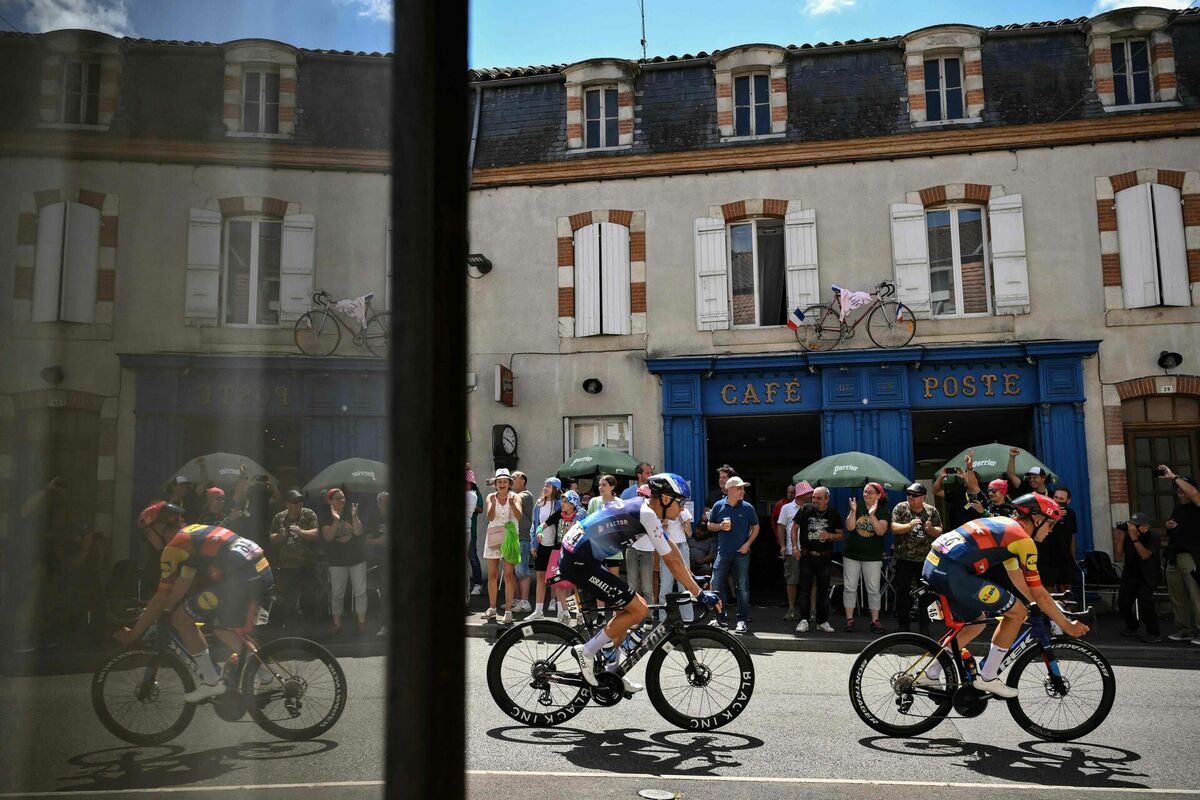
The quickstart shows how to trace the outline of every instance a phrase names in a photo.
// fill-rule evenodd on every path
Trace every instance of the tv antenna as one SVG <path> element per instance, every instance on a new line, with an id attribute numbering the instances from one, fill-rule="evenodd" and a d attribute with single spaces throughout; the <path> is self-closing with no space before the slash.
<path id="1" fill-rule="evenodd" d="M 643 53 L 643 61 L 647 60 L 647 45 L 645 23 L 645 0 L 638 0 L 640 10 L 641 24 L 641 37 L 640 42 Z"/>

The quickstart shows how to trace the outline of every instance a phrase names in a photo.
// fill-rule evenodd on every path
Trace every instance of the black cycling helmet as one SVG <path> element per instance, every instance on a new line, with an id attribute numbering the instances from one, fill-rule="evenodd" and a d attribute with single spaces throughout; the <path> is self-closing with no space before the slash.
<path id="1" fill-rule="evenodd" d="M 650 476 L 647 483 L 651 496 L 665 496 L 684 501 L 690 499 L 690 489 L 686 480 L 677 474 L 671 473 L 660 473 Z"/>
<path id="2" fill-rule="evenodd" d="M 170 521 L 172 516 L 176 517 L 177 523 L 181 521 L 187 512 L 180 506 L 161 500 L 153 503 L 146 507 L 138 516 L 138 526 L 143 529 L 158 523 Z"/>
<path id="3" fill-rule="evenodd" d="M 1031 517 L 1035 514 L 1039 514 L 1053 521 L 1061 520 L 1065 515 L 1064 509 L 1054 500 L 1048 496 L 1036 493 L 1030 493 L 1018 497 L 1010 501 L 1012 505 L 1020 516 Z"/>

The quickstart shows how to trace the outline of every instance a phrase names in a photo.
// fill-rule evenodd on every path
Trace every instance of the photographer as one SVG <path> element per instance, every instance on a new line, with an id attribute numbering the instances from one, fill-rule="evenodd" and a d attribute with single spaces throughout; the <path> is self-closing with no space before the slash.
<path id="1" fill-rule="evenodd" d="M 1124 562 L 1117 599 L 1117 606 L 1124 618 L 1126 627 L 1121 636 L 1134 637 L 1139 636 L 1139 619 L 1145 626 L 1146 634 L 1142 641 L 1149 643 L 1158 643 L 1162 642 L 1153 595 L 1159 583 L 1159 538 L 1150 530 L 1150 518 L 1145 513 L 1139 512 L 1133 514 L 1128 522 L 1117 523 L 1113 536 L 1113 551 L 1115 559 Z M 1136 600 L 1137 614 L 1133 609 Z"/>
<path id="2" fill-rule="evenodd" d="M 1167 530 L 1166 563 L 1166 581 L 1178 629 L 1167 638 L 1175 641 L 1189 641 L 1200 646 L 1200 585 L 1197 581 L 1197 565 L 1200 561 L 1200 490 L 1191 476 L 1178 476 L 1167 465 L 1157 465 L 1156 475 L 1173 483 L 1177 498 L 1177 504 L 1165 526 Z"/>
<path id="3" fill-rule="evenodd" d="M 962 468 L 948 467 L 937 474 L 933 486 L 933 495 L 944 498 L 944 504 L 947 529 L 954 529 L 970 521 L 982 517 L 982 510 L 968 504 L 968 482 L 967 473 Z M 970 453 L 965 459 L 968 469 L 973 472 Z"/>
<path id="4" fill-rule="evenodd" d="M 286 625 L 294 625 L 297 601 L 307 624 L 311 626 L 316 614 L 315 602 L 317 582 L 314 547 L 318 535 L 319 525 L 316 513 L 303 505 L 304 494 L 294 487 L 285 494 L 286 509 L 274 516 L 270 529 L 270 561 L 276 582 L 276 592 L 281 599 L 273 609 L 273 620 Z"/>

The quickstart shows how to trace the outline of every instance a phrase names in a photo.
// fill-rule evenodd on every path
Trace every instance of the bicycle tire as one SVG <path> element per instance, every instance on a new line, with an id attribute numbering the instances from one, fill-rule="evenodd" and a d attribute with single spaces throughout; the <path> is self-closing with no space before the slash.
<path id="1" fill-rule="evenodd" d="M 940 644 L 931 638 L 916 633 L 898 632 L 881 637 L 870 643 L 859 655 L 851 668 L 848 687 L 852 706 L 862 721 L 877 732 L 890 736 L 914 736 L 928 731 L 937 726 L 952 711 L 954 691 L 960 683 L 956 659 L 943 649 L 937 659 L 943 668 L 944 684 L 944 696 L 940 700 L 929 694 L 904 693 L 897 689 L 897 679 L 901 673 L 891 671 L 910 661 L 914 663 L 925 654 L 939 650 Z M 911 707 L 900 711 L 900 717 L 921 716 L 919 720 L 904 725 L 883 719 L 880 714 L 882 710 L 873 708 L 864 694 L 864 678 L 873 659 L 889 650 L 898 650 L 905 647 L 912 648 L 912 655 L 896 656 L 901 662 L 892 666 L 884 665 L 883 671 L 890 688 L 890 694 L 881 696 L 890 704 L 901 703 L 906 696 L 913 697 L 912 704 L 919 698 L 932 702 L 932 709 L 925 714 L 910 715 Z M 930 704 L 922 701 L 922 708 Z"/>
<path id="2" fill-rule="evenodd" d="M 873 343 L 882 348 L 898 348 L 907 345 L 915 335 L 915 318 L 912 311 L 902 303 L 890 300 L 882 302 L 872 310 L 867 320 L 867 333 Z"/>
<path id="3" fill-rule="evenodd" d="M 1110 664 L 1100 651 L 1088 642 L 1064 637 L 1052 639 L 1052 647 L 1064 678 L 1068 681 L 1068 697 L 1075 697 L 1077 703 L 1085 702 L 1088 697 L 1098 696 L 1095 708 L 1083 721 L 1071 727 L 1049 727 L 1057 713 L 1050 714 L 1050 719 L 1041 713 L 1030 714 L 1034 706 L 1034 698 L 1059 703 L 1048 707 L 1057 712 L 1067 708 L 1059 695 L 1053 694 L 1044 660 L 1036 662 L 1043 665 L 1036 677 L 1022 685 L 1020 680 L 1036 659 L 1041 659 L 1044 650 L 1041 646 L 1033 647 L 1021 656 L 1012 667 L 1006 679 L 1007 685 L 1019 689 L 1018 696 L 1007 701 L 1010 714 L 1019 726 L 1032 735 L 1051 741 L 1067 741 L 1079 738 L 1096 729 L 1106 718 L 1114 703 L 1116 688 L 1115 676 Z M 1086 664 L 1094 668 L 1099 678 L 1086 677 L 1093 671 L 1087 666 L 1082 671 L 1070 669 L 1070 664 Z M 1063 659 L 1062 654 L 1078 655 L 1079 660 Z M 1092 685 L 1098 679 L 1099 687 Z"/>
<path id="4" fill-rule="evenodd" d="M 374 356 L 385 358 L 389 356 L 392 333 L 390 312 L 381 312 L 372 316 L 367 322 L 364 328 L 363 337 L 364 346 Z"/>
<path id="5" fill-rule="evenodd" d="M 807 351 L 820 352 L 835 349 L 846 335 L 840 320 L 828 305 L 814 304 L 803 309 L 802 313 L 803 321 L 795 331 L 797 340 Z"/>
<path id="6" fill-rule="evenodd" d="M 141 746 L 162 744 L 173 739 L 187 728 L 195 714 L 196 706 L 183 700 L 183 694 L 196 688 L 191 674 L 177 657 L 168 653 L 161 654 L 150 648 L 140 648 L 125 651 L 111 658 L 94 673 L 91 684 L 91 699 L 94 711 L 105 729 L 124 741 Z M 110 688 L 123 694 L 138 687 L 148 665 L 158 662 L 156 677 L 166 671 L 178 680 L 178 689 L 172 688 L 171 695 L 178 695 L 178 714 L 168 712 L 163 720 L 166 724 L 156 731 L 136 731 L 119 721 L 110 706 L 106 691 Z M 116 687 L 116 675 L 130 672 L 137 680 L 121 681 L 122 686 Z M 158 679 L 150 703 L 157 704 L 163 693 Z M 130 700 L 144 707 L 148 706 L 148 701 L 139 699 L 130 694 Z"/>
<path id="7" fill-rule="evenodd" d="M 520 623 L 503 634 L 492 647 L 487 666 L 487 680 L 489 691 L 501 711 L 514 720 L 531 727 L 550 727 L 574 718 L 587 706 L 592 694 L 587 686 L 573 687 L 541 680 L 542 675 L 558 671 L 561 665 L 565 674 L 578 675 L 578 665 L 569 649 L 571 645 L 584 641 L 574 629 L 555 621 L 539 620 L 531 623 Z M 531 658 L 527 665 L 515 664 L 505 666 L 507 655 L 520 645 L 525 645 L 525 654 Z M 558 686 L 561 690 L 561 702 L 556 702 L 552 711 L 539 711 L 522 704 L 527 702 L 550 708 L 542 702 L 548 698 L 553 703 L 552 688 Z M 528 698 L 522 697 L 523 692 L 514 697 L 511 691 L 527 683 L 533 691 Z M 545 641 L 542 650 L 531 653 L 528 646 L 536 636 Z M 561 647 L 561 651 L 551 662 L 549 658 Z M 505 671 L 512 673 L 506 680 Z"/>
<path id="8" fill-rule="evenodd" d="M 275 640 L 258 648 L 258 652 L 247 657 L 242 667 L 241 690 L 251 717 L 263 730 L 279 738 L 292 741 L 308 740 L 322 735 L 332 729 L 345 709 L 348 691 L 344 672 L 336 658 L 323 646 L 313 641 L 296 637 L 288 637 Z M 322 664 L 328 672 L 330 680 L 328 689 L 321 685 L 321 693 L 329 692 L 332 698 L 329 709 L 312 724 L 302 727 L 287 727 L 274 720 L 275 711 L 268 712 L 278 704 L 291 720 L 298 719 L 303 711 L 303 701 L 313 693 L 315 684 L 301 675 L 299 669 L 289 669 L 284 665 L 289 661 L 282 656 L 287 653 L 306 655 Z M 256 685 L 258 669 L 264 662 L 277 677 L 270 686 L 260 687 Z M 289 701 L 301 700 L 300 704 L 288 705 Z"/>
<path id="9" fill-rule="evenodd" d="M 298 319 L 294 327 L 294 340 L 301 352 L 308 356 L 323 357 L 331 355 L 337 348 L 341 340 L 341 325 L 332 311 L 325 309 L 306 312 Z"/>
<path id="10" fill-rule="evenodd" d="M 696 658 L 707 674 L 692 671 L 679 635 L 673 636 L 654 650 L 647 661 L 646 674 L 646 691 L 654 707 L 664 719 L 684 730 L 711 730 L 722 727 L 737 718 L 748 706 L 755 685 L 755 672 L 752 658 L 744 646 L 733 635 L 714 627 L 701 625 L 686 628 L 684 632 Z M 708 698 L 696 698 L 691 690 L 720 685 L 730 696 L 720 708 Z M 679 668 L 679 681 L 673 681 L 664 686 L 662 672 L 669 656 Z M 732 655 L 732 662 L 718 661 L 700 655 L 707 650 L 721 651 Z M 711 645 L 707 648 L 697 648 L 695 644 L 707 640 Z M 694 700 L 697 713 L 690 713 Z M 705 684 L 699 687 L 696 681 L 705 679 Z M 678 707 L 686 702 L 687 711 Z M 737 667 L 731 676 L 730 667 Z"/>

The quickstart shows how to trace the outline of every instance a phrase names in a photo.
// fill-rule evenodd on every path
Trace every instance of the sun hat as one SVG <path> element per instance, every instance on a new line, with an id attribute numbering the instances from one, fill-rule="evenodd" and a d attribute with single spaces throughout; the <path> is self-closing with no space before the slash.
<path id="1" fill-rule="evenodd" d="M 795 484 L 795 493 L 797 497 L 812 494 L 814 489 L 808 481 L 803 480 Z"/>
<path id="2" fill-rule="evenodd" d="M 751 484 L 736 476 L 731 476 L 726 481 L 725 486 L 726 490 L 733 488 L 750 486 Z"/>

